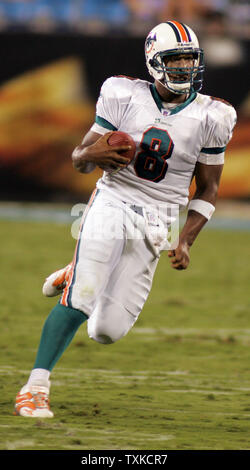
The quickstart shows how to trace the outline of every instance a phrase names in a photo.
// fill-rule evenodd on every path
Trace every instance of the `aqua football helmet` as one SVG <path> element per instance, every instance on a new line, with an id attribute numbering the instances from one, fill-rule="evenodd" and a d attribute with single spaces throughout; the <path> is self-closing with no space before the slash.
<path id="1" fill-rule="evenodd" d="M 195 34 L 191 28 L 184 24 L 176 21 L 170 21 L 160 24 L 153 28 L 148 35 L 145 42 L 145 49 L 146 63 L 149 73 L 154 79 L 159 81 L 170 91 L 177 94 L 186 94 L 194 91 L 198 91 L 202 88 L 204 67 L 204 57 L 203 50 L 199 47 L 199 43 Z M 193 60 L 193 67 L 174 67 L 168 66 L 168 59 L 179 54 L 192 54 Z"/>

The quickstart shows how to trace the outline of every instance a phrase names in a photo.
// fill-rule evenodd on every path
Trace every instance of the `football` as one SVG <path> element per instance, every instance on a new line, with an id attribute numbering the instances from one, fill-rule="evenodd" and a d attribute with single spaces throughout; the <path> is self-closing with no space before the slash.
<path id="1" fill-rule="evenodd" d="M 114 131 L 110 136 L 107 141 L 110 146 L 125 145 L 130 145 L 131 149 L 127 151 L 122 152 L 118 152 L 123 156 L 129 159 L 130 163 L 134 157 L 136 150 L 136 146 L 135 142 L 132 137 L 128 134 L 124 132 L 120 131 Z"/>

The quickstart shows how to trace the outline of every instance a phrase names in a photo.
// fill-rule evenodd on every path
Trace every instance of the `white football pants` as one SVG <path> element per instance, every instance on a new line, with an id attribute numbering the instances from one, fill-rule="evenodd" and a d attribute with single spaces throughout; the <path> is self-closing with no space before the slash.
<path id="1" fill-rule="evenodd" d="M 73 269 L 67 286 L 61 298 L 62 304 L 82 311 L 89 316 L 88 325 L 88 336 L 98 342 L 108 344 L 118 340 L 128 333 L 137 319 L 150 292 L 155 271 L 159 258 L 159 249 L 157 254 L 146 229 L 146 220 L 140 208 L 112 200 L 101 191 L 95 191 L 83 216 L 82 222 L 73 262 Z"/>

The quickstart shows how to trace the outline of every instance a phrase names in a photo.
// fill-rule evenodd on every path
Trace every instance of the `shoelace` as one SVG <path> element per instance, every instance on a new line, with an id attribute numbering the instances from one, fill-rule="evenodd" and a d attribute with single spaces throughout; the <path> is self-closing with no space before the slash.
<path id="1" fill-rule="evenodd" d="M 36 393 L 33 396 L 36 407 L 41 408 L 48 408 L 49 406 L 49 399 L 46 393 L 40 392 Z"/>

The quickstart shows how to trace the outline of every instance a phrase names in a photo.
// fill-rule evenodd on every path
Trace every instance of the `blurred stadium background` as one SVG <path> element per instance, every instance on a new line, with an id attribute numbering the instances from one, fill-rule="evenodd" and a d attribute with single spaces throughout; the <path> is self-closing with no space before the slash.
<path id="1" fill-rule="evenodd" d="M 0 298 L 2 318 L 0 336 L 2 354 L 0 358 L 1 392 L 0 406 L 1 422 L 1 449 L 182 449 L 250 449 L 249 436 L 250 398 L 249 356 L 250 334 L 249 318 L 250 142 L 250 96 L 249 92 L 250 34 L 250 0 L 70 0 L 0 0 L 0 211 L 1 283 Z M 43 319 L 55 300 L 43 298 L 41 288 L 45 275 L 69 262 L 75 243 L 70 234 L 71 208 L 81 202 L 86 202 L 101 172 L 96 171 L 88 175 L 80 175 L 71 166 L 71 152 L 91 126 L 95 113 L 95 103 L 103 80 L 114 74 L 124 74 L 149 80 L 144 58 L 144 39 L 153 25 L 172 17 L 187 23 L 197 31 L 206 55 L 206 71 L 203 92 L 225 99 L 234 105 L 238 114 L 238 122 L 227 150 L 219 201 L 215 215 L 202 233 L 192 253 L 192 268 L 182 273 L 171 269 L 164 258 L 160 262 L 154 287 L 138 323 L 127 338 L 107 349 L 91 341 L 80 331 L 56 371 L 52 394 L 53 424 L 18 420 L 12 414 L 15 394 L 27 378 L 39 340 Z"/>
<path id="2" fill-rule="evenodd" d="M 147 0 L 44 0 L 0 0 L 0 44 L 1 58 L 0 81 L 0 200 L 2 204 L 8 202 L 46 202 L 61 203 L 86 202 L 100 174 L 98 170 L 86 177 L 73 170 L 70 157 L 72 150 L 80 141 L 91 125 L 95 112 L 95 104 L 102 81 L 112 74 L 123 74 L 149 79 L 145 64 L 143 47 L 145 36 L 153 25 L 172 17 L 187 23 L 197 31 L 206 55 L 206 71 L 203 92 L 229 100 L 236 108 L 238 113 L 238 123 L 232 140 L 228 147 L 226 164 L 220 190 L 220 201 L 243 202 L 246 209 L 250 198 L 250 105 L 249 82 L 250 44 L 250 5 L 248 0 L 159 0 L 152 2 Z"/>

